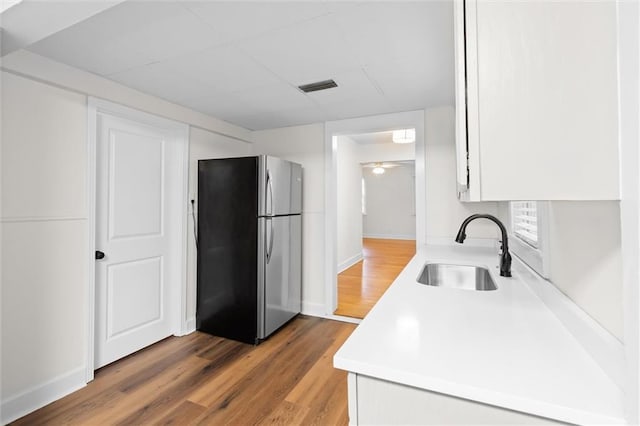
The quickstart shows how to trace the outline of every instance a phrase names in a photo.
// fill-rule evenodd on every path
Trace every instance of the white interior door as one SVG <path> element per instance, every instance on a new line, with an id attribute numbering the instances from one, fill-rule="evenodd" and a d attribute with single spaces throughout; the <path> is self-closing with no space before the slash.
<path id="1" fill-rule="evenodd" d="M 98 112 L 97 117 L 96 158 L 96 250 L 104 253 L 104 258 L 96 260 L 96 288 L 95 369 L 103 366 L 177 332 L 181 280 L 182 190 L 184 179 L 182 171 L 183 151 L 181 136 L 176 130 L 146 124 Z"/>

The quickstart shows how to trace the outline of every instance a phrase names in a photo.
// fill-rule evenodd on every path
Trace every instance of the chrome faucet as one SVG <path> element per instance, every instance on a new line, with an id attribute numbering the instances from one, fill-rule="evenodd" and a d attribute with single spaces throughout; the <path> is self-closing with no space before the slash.
<path id="1" fill-rule="evenodd" d="M 470 216 L 463 221 L 455 239 L 457 243 L 463 243 L 466 237 L 465 231 L 468 224 L 475 219 L 482 218 L 492 220 L 500 228 L 501 234 L 500 274 L 500 276 L 511 277 L 511 265 L 512 259 L 508 247 L 508 235 L 505 227 L 499 219 L 491 215 L 485 214 L 475 214 Z"/>

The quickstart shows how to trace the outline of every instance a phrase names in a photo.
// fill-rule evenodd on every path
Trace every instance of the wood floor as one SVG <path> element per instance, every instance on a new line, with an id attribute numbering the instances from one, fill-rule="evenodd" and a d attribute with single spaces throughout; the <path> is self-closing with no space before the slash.
<path id="1" fill-rule="evenodd" d="M 363 260 L 344 271 L 338 275 L 338 306 L 334 314 L 362 319 L 371 309 L 415 254 L 415 240 L 396 240 L 363 238 Z"/>
<path id="2" fill-rule="evenodd" d="M 171 337 L 97 371 L 95 380 L 82 389 L 16 421 L 16 425 L 51 425 L 70 424 L 103 425 L 110 424 L 125 425 L 160 424 L 189 425 L 193 424 L 206 425 L 230 424 L 245 425 L 348 425 L 346 372 L 332 368 L 332 356 L 356 327 L 352 324 L 310 317 L 300 316 L 259 346 L 252 346 L 196 332 L 184 337 Z"/>

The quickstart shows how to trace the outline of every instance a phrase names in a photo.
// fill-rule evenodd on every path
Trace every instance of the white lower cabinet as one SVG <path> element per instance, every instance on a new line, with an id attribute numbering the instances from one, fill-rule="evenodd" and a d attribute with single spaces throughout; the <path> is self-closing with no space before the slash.
<path id="1" fill-rule="evenodd" d="M 349 372 L 348 379 L 349 417 L 351 425 L 506 425 L 559 425 L 564 423 L 463 399 L 357 374 Z"/>

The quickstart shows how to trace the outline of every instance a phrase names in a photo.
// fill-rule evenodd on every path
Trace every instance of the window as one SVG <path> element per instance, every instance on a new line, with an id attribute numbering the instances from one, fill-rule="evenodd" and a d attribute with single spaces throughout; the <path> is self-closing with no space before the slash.
<path id="1" fill-rule="evenodd" d="M 538 237 L 537 214 L 537 203 L 533 201 L 518 201 L 516 202 L 511 202 L 511 217 L 512 231 L 516 238 L 518 238 L 530 245 L 534 248 L 538 249 Z"/>
<path id="2" fill-rule="evenodd" d="M 530 267 L 544 277 L 548 279 L 548 271 L 547 222 L 547 209 L 546 202 L 534 201 L 512 201 L 510 204 L 510 250 L 519 258 Z"/>

